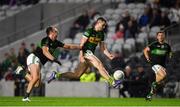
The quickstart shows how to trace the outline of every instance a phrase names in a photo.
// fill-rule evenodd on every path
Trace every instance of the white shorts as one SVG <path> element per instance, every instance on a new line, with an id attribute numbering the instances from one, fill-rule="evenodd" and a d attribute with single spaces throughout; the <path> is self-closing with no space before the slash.
<path id="1" fill-rule="evenodd" d="M 92 51 L 90 50 L 86 50 L 86 52 L 84 54 L 85 58 L 86 57 L 93 55 L 94 55 Z"/>
<path id="2" fill-rule="evenodd" d="M 161 71 L 164 71 L 165 73 L 166 69 L 162 66 L 157 64 L 155 65 L 154 66 L 153 64 L 152 69 L 155 73 L 156 74 Z"/>
<path id="3" fill-rule="evenodd" d="M 27 57 L 26 64 L 27 62 L 27 66 L 31 65 L 32 64 L 41 64 L 40 59 L 32 53 Z"/>

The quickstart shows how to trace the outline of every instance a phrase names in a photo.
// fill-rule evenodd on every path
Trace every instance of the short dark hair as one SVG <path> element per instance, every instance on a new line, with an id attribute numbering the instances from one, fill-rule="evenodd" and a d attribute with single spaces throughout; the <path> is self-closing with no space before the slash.
<path id="1" fill-rule="evenodd" d="M 48 36 L 50 32 L 53 31 L 53 27 L 51 26 L 50 26 L 46 28 L 46 33 Z"/>
<path id="2" fill-rule="evenodd" d="M 160 33 L 164 33 L 165 35 L 165 32 L 164 31 L 160 31 L 155 34 L 158 35 Z"/>
<path id="3" fill-rule="evenodd" d="M 100 20 L 106 23 L 107 23 L 106 19 L 102 17 L 99 17 L 96 21 L 96 22 Z"/>
<path id="4" fill-rule="evenodd" d="M 96 24 L 99 20 L 105 22 L 106 23 L 105 30 L 107 27 L 107 23 L 106 19 L 102 17 L 98 17 L 96 21 L 92 24 L 93 29 L 94 28 Z"/>

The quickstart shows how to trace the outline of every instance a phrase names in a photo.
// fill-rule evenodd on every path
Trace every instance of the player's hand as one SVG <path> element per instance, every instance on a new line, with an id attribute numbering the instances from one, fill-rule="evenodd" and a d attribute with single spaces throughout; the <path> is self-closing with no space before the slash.
<path id="1" fill-rule="evenodd" d="M 148 59 L 150 58 L 146 59 L 148 63 L 152 64 L 150 63 L 152 63 L 150 59 Z"/>
<path id="2" fill-rule="evenodd" d="M 61 66 L 62 65 L 61 62 L 56 59 L 55 59 L 52 61 L 60 65 Z"/>

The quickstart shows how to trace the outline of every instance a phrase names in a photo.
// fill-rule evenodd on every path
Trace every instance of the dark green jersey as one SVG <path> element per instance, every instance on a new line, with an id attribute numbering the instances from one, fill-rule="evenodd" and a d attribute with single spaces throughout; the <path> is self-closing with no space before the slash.
<path id="1" fill-rule="evenodd" d="M 160 43 L 156 41 L 156 42 L 151 43 L 148 47 L 150 48 L 150 54 L 151 60 L 153 65 L 158 64 L 165 67 L 166 60 L 169 55 L 170 55 L 171 49 L 170 45 L 166 43 L 160 44 Z"/>
<path id="2" fill-rule="evenodd" d="M 63 47 L 64 45 L 65 44 L 57 40 L 53 41 L 48 37 L 46 37 L 42 39 L 41 42 L 40 47 L 37 47 L 37 48 L 34 53 L 40 60 L 43 65 L 49 60 L 43 53 L 42 48 L 43 46 L 47 46 L 49 48 L 49 52 L 52 54 L 53 54 L 56 48 L 59 47 Z"/>
<path id="3" fill-rule="evenodd" d="M 99 42 L 104 41 L 104 32 L 103 31 L 99 31 L 99 32 L 96 31 L 92 28 L 90 28 L 86 30 L 83 35 L 88 38 L 87 42 L 84 44 L 83 48 L 83 52 L 86 52 L 86 50 L 91 50 L 94 54 L 97 45 L 98 45 Z"/>

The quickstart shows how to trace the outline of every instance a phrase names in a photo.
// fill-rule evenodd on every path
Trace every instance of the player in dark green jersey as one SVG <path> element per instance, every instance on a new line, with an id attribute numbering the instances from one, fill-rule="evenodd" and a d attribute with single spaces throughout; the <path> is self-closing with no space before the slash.
<path id="1" fill-rule="evenodd" d="M 111 61 L 114 57 L 115 56 L 108 51 L 104 42 L 104 30 L 107 23 L 105 19 L 101 17 L 99 18 L 98 18 L 93 27 L 88 29 L 85 31 L 81 40 L 80 46 L 82 46 L 83 47 L 79 54 L 80 58 L 80 62 L 78 66 L 77 67 L 74 72 L 67 72 L 60 74 L 62 73 L 53 72 L 48 81 L 48 83 L 52 81 L 53 79 L 61 77 L 73 79 L 79 79 L 82 74 L 86 71 L 89 66 L 93 66 L 98 69 L 98 70 L 103 77 L 109 82 L 109 84 L 114 86 L 114 87 L 118 86 L 121 82 L 122 81 L 114 81 L 114 80 L 108 73 L 104 67 L 102 62 L 94 55 L 95 50 L 98 44 L 99 46 L 100 44 L 100 49 Z"/>
<path id="2" fill-rule="evenodd" d="M 165 36 L 164 32 L 158 32 L 156 37 L 157 39 L 158 40 L 154 42 L 147 46 L 144 50 L 144 54 L 147 61 L 150 62 L 150 63 L 155 74 L 155 79 L 154 77 L 155 81 L 153 83 L 152 81 L 150 93 L 146 96 L 146 100 L 151 100 L 155 90 L 156 90 L 157 85 L 159 85 L 166 76 L 166 68 L 165 70 L 166 65 L 166 61 L 167 57 L 171 57 L 172 54 L 170 45 L 169 44 L 165 42 Z"/>
<path id="3" fill-rule="evenodd" d="M 54 53 L 55 49 L 59 47 L 67 49 L 81 49 L 81 47 L 79 45 L 65 44 L 57 40 L 58 32 L 57 28 L 53 27 L 48 27 L 46 30 L 47 36 L 41 40 L 41 46 L 39 47 L 37 47 L 37 49 L 27 57 L 27 65 L 29 73 L 25 72 L 24 68 L 22 66 L 18 66 L 15 72 L 16 74 L 20 74 L 29 82 L 27 88 L 25 95 L 25 97 L 21 100 L 24 101 L 30 101 L 29 96 L 33 87 L 38 87 L 40 83 L 41 77 L 40 75 L 41 65 L 43 65 L 48 61 L 50 61 L 55 62 L 61 65 L 61 63 L 57 60 L 56 59 L 52 54 Z"/>

